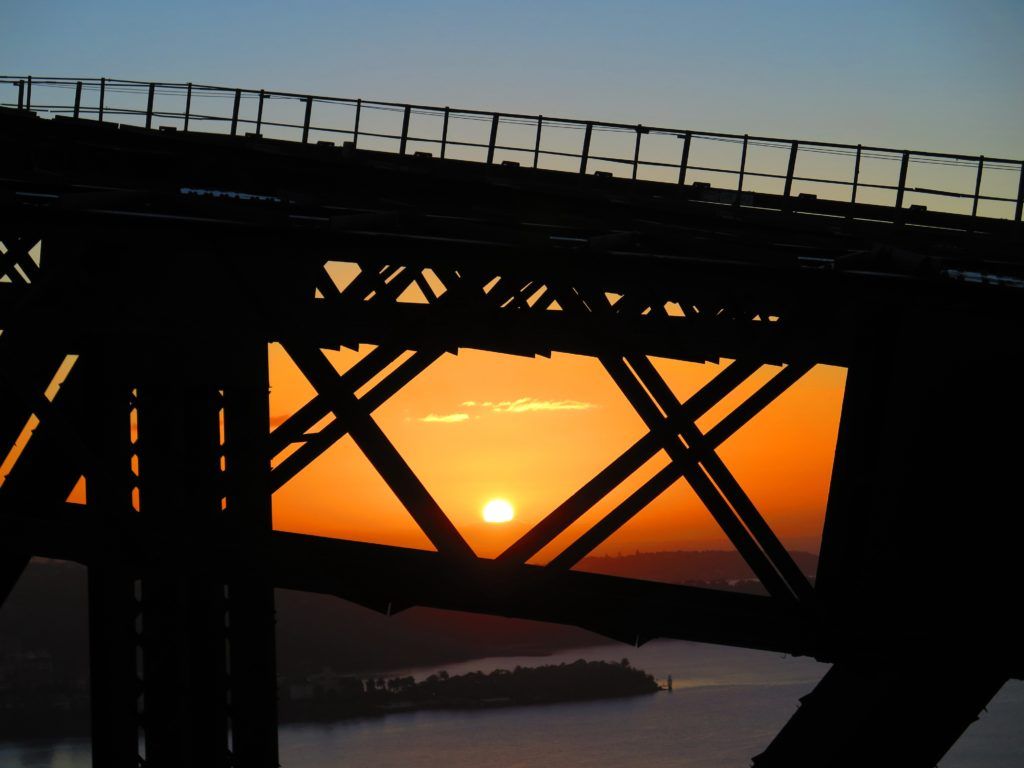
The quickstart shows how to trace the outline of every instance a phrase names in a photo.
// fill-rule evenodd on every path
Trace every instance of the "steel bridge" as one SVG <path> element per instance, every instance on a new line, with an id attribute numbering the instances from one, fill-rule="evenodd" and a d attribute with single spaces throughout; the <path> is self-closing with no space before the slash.
<path id="1" fill-rule="evenodd" d="M 1024 163 L 1012 160 L 194 85 L 0 76 L 0 350 L 0 590 L 2 601 L 33 555 L 71 560 L 88 566 L 94 766 L 277 766 L 273 588 L 330 593 L 386 613 L 422 605 L 574 624 L 629 643 L 678 638 L 811 656 L 834 665 L 756 762 L 756 766 L 934 766 L 1008 678 L 1022 678 L 1019 464 L 1022 287 L 1024 283 Z M 466 348 L 526 356 L 566 353 L 596 358 L 646 425 L 646 433 L 496 559 L 478 557 L 374 419 L 373 412 L 442 356 Z M 820 362 L 848 370 L 817 575 L 805 577 L 715 449 Z M 765 588 L 763 597 L 572 571 L 572 567 L 680 478 L 688 482 Z M 273 531 L 270 495 L 349 434 L 437 550 L 431 552 Z M 268 343 L 280 342 L 317 394 L 272 431 L 268 405 Z M 671 461 L 543 567 L 527 562 L 663 450 Z M 649 358 L 732 362 L 682 402 Z M 695 422 L 767 365 L 774 375 L 703 432 Z M 322 350 L 361 344 L 376 348 L 340 375 Z M 327 269 L 337 262 L 358 266 L 358 276 L 341 287 Z M 85 505 L 66 502 L 81 477 L 88 487 Z M 951 187 L 916 180 L 966 171 Z M 866 173 L 871 163 L 892 167 L 888 182 Z M 848 164 L 848 177 L 822 170 L 836 159 Z M 608 138 L 626 142 L 624 153 L 600 148 Z M 776 171 L 754 156 L 782 157 Z M 414 285 L 423 300 L 403 299 Z"/>

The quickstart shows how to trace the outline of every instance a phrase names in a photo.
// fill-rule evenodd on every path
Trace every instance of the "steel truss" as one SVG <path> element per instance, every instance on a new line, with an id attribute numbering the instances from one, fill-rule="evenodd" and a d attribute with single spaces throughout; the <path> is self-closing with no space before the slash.
<path id="1" fill-rule="evenodd" d="M 502 562 L 525 563 L 663 449 L 672 461 L 550 562 L 552 568 L 568 568 L 578 562 L 679 479 L 685 477 L 755 573 L 772 595 L 785 599 L 809 600 L 812 588 L 715 451 L 717 447 L 800 378 L 811 367 L 805 364 L 789 365 L 704 435 L 694 423 L 759 369 L 762 365 L 740 361 L 732 364 L 685 403 L 680 403 L 645 355 L 600 355 L 601 362 L 650 431 L 500 556 Z M 274 451 L 282 452 L 297 442 L 303 445 L 271 472 L 272 485 L 277 489 L 347 433 L 352 437 L 439 552 L 462 556 L 473 554 L 464 540 L 373 420 L 371 413 L 444 353 L 441 349 L 419 350 L 359 399 L 356 392 L 397 361 L 406 351 L 379 346 L 346 373 L 338 375 L 319 349 L 285 339 L 285 350 L 319 394 L 274 431 L 271 437 Z M 324 279 L 318 284 L 343 302 L 394 302 L 413 284 L 421 287 L 429 305 L 474 300 L 482 309 L 544 312 L 557 302 L 565 312 L 634 314 L 640 317 L 652 308 L 648 302 L 623 296 L 613 306 L 603 293 L 584 299 L 579 290 L 563 284 L 485 275 L 467 279 L 454 272 L 438 277 L 445 290 L 441 297 L 435 295 L 422 269 L 389 266 L 363 269 L 342 292 Z M 304 432 L 333 411 L 335 419 L 312 436 Z"/>
<path id="2" fill-rule="evenodd" d="M 934 232 L 885 234 L 900 247 L 919 242 L 923 256 L 863 247 L 863 233 L 737 210 L 637 194 L 622 197 L 603 180 L 525 181 L 517 169 L 481 166 L 449 175 L 411 158 L 311 154 L 313 146 L 264 155 L 143 133 L 119 136 L 105 128 L 89 139 L 110 153 L 130 143 L 155 175 L 176 185 L 253 183 L 246 161 L 289 183 L 310 184 L 312 202 L 266 203 L 131 188 L 136 168 L 75 155 L 65 180 L 28 168 L 10 151 L 15 197 L 0 199 L 0 461 L 9 456 L 0 490 L 0 598 L 5 598 L 32 555 L 73 559 L 89 567 L 94 756 L 97 766 L 277 765 L 273 593 L 275 586 L 334 594 L 385 612 L 421 605 L 575 624 L 630 643 L 666 636 L 813 656 L 837 664 L 757 765 L 855 766 L 875 742 L 843 752 L 858 728 L 885 730 L 867 703 L 878 689 L 931 702 L 910 713 L 914 744 L 900 753 L 901 765 L 923 765 L 945 751 L 1007 677 L 1021 674 L 1020 645 L 1000 606 L 1020 585 L 1007 570 L 990 600 L 941 580 L 940 598 L 905 600 L 880 574 L 900 565 L 877 531 L 886 529 L 919 571 L 958 540 L 951 524 L 924 526 L 904 510 L 953 508 L 928 482 L 941 466 L 956 504 L 993 508 L 992 493 L 972 479 L 1012 472 L 991 450 L 950 458 L 942 440 L 973 446 L 990 445 L 1000 418 L 938 422 L 933 415 L 960 396 L 1009 401 L 1007 385 L 978 382 L 972 367 L 1006 353 L 992 329 L 1020 324 L 1013 282 L 966 283 L 941 271 L 971 264 L 975 241 L 962 233 L 952 247 Z M 529 356 L 561 352 L 595 357 L 639 416 L 648 431 L 494 560 L 479 559 L 374 419 L 374 412 L 445 354 L 466 348 Z M 716 449 L 819 363 L 850 368 L 819 570 L 814 584 L 800 571 Z M 680 478 L 687 481 L 765 588 L 767 595 L 745 595 L 581 573 L 573 567 Z M 437 550 L 425 552 L 272 531 L 271 495 L 349 434 Z M 272 432 L 269 425 L 267 343 L 280 342 L 317 394 Z M 542 567 L 527 563 L 662 451 L 670 462 Z M 733 362 L 682 402 L 650 358 Z M 778 371 L 707 431 L 696 423 L 768 364 Z M 1012 235 L 981 243 L 976 264 L 1018 275 Z M 923 681 L 952 648 L 972 649 L 945 695 Z M 376 347 L 340 374 L 322 350 L 364 344 Z M 176 176 L 175 160 L 193 152 L 212 163 L 208 177 Z M 913 660 L 913 692 L 894 682 L 905 660 Z M 83 476 L 88 490 L 85 508 L 65 501 Z M 352 280 L 337 283 L 331 262 L 350 264 Z M 825 254 L 826 268 L 793 253 Z M 950 357 L 944 339 L 969 340 Z M 321 164 L 346 178 L 313 174 Z M 891 422 L 909 447 L 886 435 Z M 945 611 L 963 620 L 950 629 Z"/>
<path id="3" fill-rule="evenodd" d="M 21 346 L 18 323 L 6 327 L 0 349 L 14 378 L 4 390 L 17 397 L 4 409 L 3 454 L 11 453 L 20 435 L 24 444 L 0 490 L 3 508 L 60 508 L 80 477 L 86 478 L 88 520 L 99 529 L 130 531 L 139 524 L 168 551 L 192 550 L 195 528 L 216 520 L 212 534 L 257 548 L 271 545 L 270 495 L 348 433 L 443 557 L 472 565 L 478 558 L 374 419 L 373 412 L 453 347 L 439 334 L 439 343 L 413 350 L 382 343 L 343 373 L 338 373 L 315 342 L 292 330 L 282 335 L 281 344 L 318 394 L 271 432 L 269 425 L 266 341 L 232 338 L 227 346 L 174 332 L 156 351 L 125 329 L 101 336 L 91 331 L 74 345 L 75 361 L 52 401 L 45 394 L 67 355 L 53 352 L 28 328 Z M 141 733 L 148 765 L 181 764 L 220 755 L 224 765 L 271 765 L 276 758 L 271 584 L 213 576 L 208 562 L 196 570 L 165 562 L 158 568 L 135 561 L 78 552 L 74 557 L 88 563 L 93 679 L 107 681 L 93 690 L 95 756 L 103 764 L 128 764 Z M 796 604 L 809 605 L 813 590 L 714 450 L 796 381 L 811 367 L 802 363 L 785 367 L 704 435 L 694 423 L 760 368 L 760 362 L 735 361 L 684 403 L 679 402 L 645 355 L 610 351 L 598 357 L 650 431 L 495 560 L 504 570 L 522 565 L 662 450 L 672 461 L 540 570 L 558 572 L 570 568 L 681 477 L 692 485 L 780 608 L 754 607 L 754 613 L 788 615 Z M 306 287 L 313 300 L 344 311 L 346 306 L 396 304 L 410 286 L 418 286 L 430 311 L 455 306 L 481 314 L 558 312 L 582 317 L 644 316 L 666 301 L 626 294 L 613 303 L 604 294 L 560 280 L 528 279 L 439 267 L 429 268 L 365 265 L 343 290 L 331 282 L 325 264 Z M 29 256 L 29 241 L 15 239 L 7 260 L 40 281 L 22 280 L 27 300 L 43 308 L 67 273 L 55 267 L 52 281 Z M 652 628 L 578 616 L 576 622 L 636 640 L 657 636 Z M 33 553 L 30 545 L 5 561 L 7 590 Z M 416 597 L 390 585 L 388 611 L 416 604 Z M 18 425 L 31 414 L 40 422 L 26 443 Z M 519 596 L 511 613 L 535 615 Z M 427 603 L 452 604 L 452 596 L 426 597 Z M 41 265 L 49 266 L 51 251 L 43 241 Z M 736 601 L 748 613 L 757 601 Z M 334 420 L 311 432 L 329 414 Z"/>

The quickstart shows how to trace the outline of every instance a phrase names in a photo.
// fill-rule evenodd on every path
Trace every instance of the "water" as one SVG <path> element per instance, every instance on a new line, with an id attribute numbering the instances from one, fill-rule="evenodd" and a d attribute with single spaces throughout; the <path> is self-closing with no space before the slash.
<path id="1" fill-rule="evenodd" d="M 416 712 L 333 724 L 289 725 L 280 729 L 281 759 L 285 768 L 388 767 L 393 766 L 467 768 L 490 766 L 533 768 L 555 764 L 571 768 L 621 768 L 627 766 L 725 768 L 748 767 L 750 757 L 762 750 L 796 709 L 798 697 L 810 691 L 828 668 L 811 660 L 729 648 L 666 641 L 651 643 L 639 649 L 616 645 L 570 651 L 547 657 L 521 657 L 479 660 L 444 666 L 450 674 L 572 661 L 578 658 L 615 661 L 625 657 L 663 682 L 671 673 L 676 692 L 624 699 L 489 710 Z M 942 768 L 1017 768 L 1024 753 L 1024 737 L 1018 728 L 1024 714 L 1024 683 L 1014 681 L 1006 685 L 987 710 L 940 764 Z M 90 765 L 87 742 L 69 739 L 58 743 L 0 745 L 0 765 L 15 768 L 85 768 Z M 432 667 L 395 672 L 422 677 L 440 668 Z"/>

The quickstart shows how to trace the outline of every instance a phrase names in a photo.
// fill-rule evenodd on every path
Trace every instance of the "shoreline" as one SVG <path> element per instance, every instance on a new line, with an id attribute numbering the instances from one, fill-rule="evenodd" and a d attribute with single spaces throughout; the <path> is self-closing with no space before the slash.
<path id="1" fill-rule="evenodd" d="M 487 673 L 477 671 L 453 676 L 443 671 L 418 681 L 411 676 L 361 680 L 347 676 L 319 676 L 300 686 L 293 685 L 287 688 L 279 703 L 279 717 L 282 723 L 326 722 L 364 718 L 376 718 L 391 714 L 430 710 L 476 710 L 618 698 L 655 693 L 663 689 L 650 674 L 630 666 L 626 658 L 620 662 L 588 661 L 579 659 L 571 663 L 533 667 L 517 667 L 513 670 L 497 669 Z"/>

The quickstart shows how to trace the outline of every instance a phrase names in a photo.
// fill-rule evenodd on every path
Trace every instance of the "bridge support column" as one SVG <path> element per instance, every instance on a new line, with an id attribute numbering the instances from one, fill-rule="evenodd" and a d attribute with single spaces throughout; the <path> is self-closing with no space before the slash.
<path id="1" fill-rule="evenodd" d="M 1019 452 L 1014 443 L 1024 427 L 1024 412 L 1019 405 L 1020 351 L 993 329 L 994 321 L 977 312 L 917 307 L 864 324 L 864 343 L 850 364 L 816 583 L 822 645 L 834 666 L 755 764 L 767 768 L 847 768 L 872 763 L 931 768 L 974 720 L 1007 678 L 1020 674 L 1019 657 L 1022 637 L 1011 596 L 1022 589 L 1018 551 L 1024 530 L 1016 506 L 1005 502 L 1019 496 Z"/>
<path id="2" fill-rule="evenodd" d="M 931 312 L 917 308 L 903 316 L 887 317 L 881 327 L 870 330 L 862 352 L 851 364 L 841 422 L 818 571 L 817 590 L 833 652 L 847 657 L 912 652 L 916 655 L 982 653 L 989 665 L 1015 658 L 1021 637 L 1004 597 L 1023 585 L 1018 566 L 1024 527 L 1017 509 L 1020 470 L 1017 437 L 1024 429 L 1024 412 L 1019 403 L 1021 352 L 994 329 L 995 321 L 977 313 L 944 308 Z"/>
<path id="3" fill-rule="evenodd" d="M 142 601 L 145 756 L 147 767 L 170 768 L 188 765 L 225 766 L 229 764 L 226 663 L 225 588 L 194 567 L 193 558 L 204 546 L 204 537 L 216 530 L 220 511 L 220 396 L 202 346 L 170 343 L 156 353 L 148 353 L 138 391 L 138 433 L 140 481 L 140 512 L 154 541 L 156 562 L 146 563 L 142 581 Z"/>
<path id="4" fill-rule="evenodd" d="M 230 340 L 223 343 L 183 346 L 164 358 L 149 360 L 146 379 L 139 387 L 140 509 L 163 557 L 143 575 L 142 592 L 144 638 L 144 719 L 147 766 L 205 765 L 238 768 L 274 768 L 278 765 L 275 637 L 273 587 L 259 582 L 223 583 L 193 566 L 191 555 L 204 550 L 204 539 L 226 536 L 240 551 L 265 550 L 272 529 L 269 450 L 268 365 L 266 343 Z"/>
<path id="5" fill-rule="evenodd" d="M 117 564 L 122 543 L 112 540 L 105 543 L 110 555 L 89 566 L 88 574 L 92 763 L 97 766 L 135 766 L 138 762 L 140 682 L 138 675 L 138 653 L 136 579 L 134 574 Z M 132 506 L 133 488 L 131 413 L 131 386 L 126 376 L 123 359 L 108 345 L 97 345 L 80 358 L 77 364 L 85 397 L 82 402 L 79 423 L 88 448 L 83 469 L 86 480 L 87 508 L 97 519 L 105 521 L 114 530 L 119 519 L 136 514 Z"/>
<path id="6" fill-rule="evenodd" d="M 272 527 L 269 444 L 269 376 L 266 344 L 239 341 L 231 353 L 232 380 L 224 388 L 224 448 L 226 479 L 228 526 L 237 540 L 257 551 L 266 551 Z M 231 742 L 235 768 L 278 768 L 275 625 L 273 588 L 269 584 L 234 582 L 228 585 L 228 628 Z"/>

